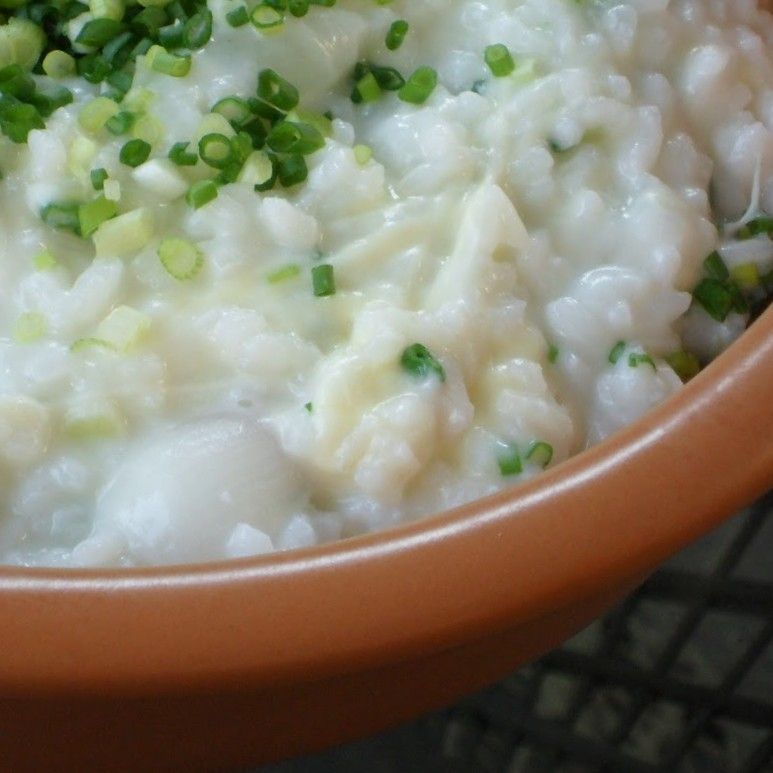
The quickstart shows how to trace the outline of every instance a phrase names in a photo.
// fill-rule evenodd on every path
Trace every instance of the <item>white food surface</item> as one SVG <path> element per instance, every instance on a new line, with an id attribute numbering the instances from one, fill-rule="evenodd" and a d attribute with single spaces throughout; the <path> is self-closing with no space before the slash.
<path id="1" fill-rule="evenodd" d="M 746 318 L 734 313 L 721 325 L 690 303 L 705 257 L 720 246 L 729 265 L 750 260 L 769 271 L 773 252 L 766 236 L 725 246 L 715 224 L 742 218 L 752 200 L 760 211 L 773 213 L 773 20 L 748 0 L 630 0 L 600 3 L 566 0 L 398 0 L 383 6 L 368 0 L 340 0 L 334 8 L 315 7 L 274 36 L 224 23 L 231 0 L 211 0 L 216 23 L 212 42 L 194 56 L 189 77 L 174 78 L 139 67 L 135 83 L 155 95 L 147 109 L 162 129 L 150 160 L 134 171 L 117 160 L 124 138 L 85 133 L 78 112 L 99 90 L 81 82 L 74 104 L 61 109 L 23 146 L 0 140 L 0 561 L 19 564 L 128 566 L 239 557 L 356 535 L 452 507 L 529 478 L 541 469 L 527 462 L 520 476 L 502 476 L 497 457 L 508 444 L 550 443 L 555 464 L 635 420 L 681 387 L 665 356 L 686 346 L 708 360 L 741 333 Z M 258 71 L 271 66 L 300 89 L 303 107 L 336 115 L 326 147 L 309 157 L 310 178 L 300 186 L 257 194 L 246 182 L 226 185 L 212 203 L 194 211 L 180 197 L 202 169 L 178 168 L 164 159 L 173 142 L 194 138 L 211 106 L 221 97 L 254 95 Z M 89 169 L 103 166 L 120 186 L 120 212 L 141 209 L 153 235 L 104 248 L 44 226 L 37 212 L 49 202 L 92 195 Z M 421 64 L 437 68 L 440 83 L 426 104 L 414 107 L 389 94 L 369 105 L 350 101 L 353 67 L 362 58 L 409 73 Z M 145 314 L 148 331 L 124 351 L 72 343 L 97 336 L 101 323 L 119 306 Z M 189 239 L 204 252 L 203 271 L 190 281 L 178 281 L 163 270 L 156 249 L 166 235 Z M 402 350 L 420 341 L 441 361 L 446 377 L 417 379 L 399 366 Z M 511 77 L 493 78 L 482 55 L 490 43 L 506 43 L 519 66 Z M 338 293 L 323 299 L 312 294 L 310 271 L 321 259 L 334 266 Z M 45 334 L 24 344 L 15 335 L 19 319 L 32 313 L 45 321 Z M 408 19 L 411 29 L 399 51 L 386 51 L 384 34 L 396 18 Z M 266 278 L 288 263 L 300 266 L 298 275 L 273 284 Z M 56 267 L 36 271 L 32 259 L 45 248 L 57 259 Z M 656 365 L 629 366 L 629 353 L 649 353 Z M 372 160 L 357 163 L 354 144 L 372 147 Z M 627 353 L 611 366 L 608 352 L 622 339 Z"/>

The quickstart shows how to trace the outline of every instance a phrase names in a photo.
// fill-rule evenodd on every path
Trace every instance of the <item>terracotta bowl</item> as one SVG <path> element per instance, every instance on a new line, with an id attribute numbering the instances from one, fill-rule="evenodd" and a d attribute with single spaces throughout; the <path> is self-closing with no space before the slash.
<path id="1" fill-rule="evenodd" d="M 370 732 L 443 704 L 498 677 L 553 646 L 591 620 L 642 580 L 658 563 L 773 485 L 773 308 L 728 351 L 670 401 L 632 427 L 527 484 L 466 507 L 384 533 L 296 553 L 239 562 L 134 571 L 77 571 L 2 569 L 0 577 L 0 768 L 12 771 L 79 768 L 111 770 L 231 768 L 306 752 Z"/>

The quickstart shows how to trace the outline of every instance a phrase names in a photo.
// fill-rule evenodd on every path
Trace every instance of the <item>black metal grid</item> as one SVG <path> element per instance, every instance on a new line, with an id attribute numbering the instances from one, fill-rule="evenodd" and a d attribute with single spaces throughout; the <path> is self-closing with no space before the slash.
<path id="1" fill-rule="evenodd" d="M 361 771 L 527 773 L 773 773 L 773 491 L 754 506 L 664 566 L 611 613 L 563 646 L 488 690 L 391 733 L 315 757 L 266 768 L 264 773 L 309 773 Z"/>

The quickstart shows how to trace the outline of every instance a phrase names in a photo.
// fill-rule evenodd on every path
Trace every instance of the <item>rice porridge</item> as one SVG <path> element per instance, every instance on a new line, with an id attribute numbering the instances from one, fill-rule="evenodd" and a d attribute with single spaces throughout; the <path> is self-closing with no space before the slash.
<path id="1" fill-rule="evenodd" d="M 348 537 L 447 509 L 528 479 L 637 419 L 669 396 L 740 335 L 771 293 L 773 258 L 773 18 L 750 0 L 284 0 L 242 5 L 240 0 L 109 0 L 5 3 L 0 49 L 0 562 L 29 565 L 148 565 L 240 557 Z"/>

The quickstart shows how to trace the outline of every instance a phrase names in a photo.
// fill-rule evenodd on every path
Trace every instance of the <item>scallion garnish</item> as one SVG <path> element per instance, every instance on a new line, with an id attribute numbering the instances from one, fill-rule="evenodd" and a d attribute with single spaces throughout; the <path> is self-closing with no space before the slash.
<path id="1" fill-rule="evenodd" d="M 208 165 L 216 169 L 226 169 L 233 158 L 234 152 L 230 139 L 224 135 L 219 133 L 210 133 L 203 136 L 198 143 L 199 154 L 202 160 Z"/>
<path id="2" fill-rule="evenodd" d="M 86 238 L 92 235 L 102 223 L 116 216 L 118 211 L 116 203 L 101 196 L 78 207 L 78 211 L 79 227 L 79 231 L 82 237 Z"/>
<path id="3" fill-rule="evenodd" d="M 254 27 L 263 32 L 274 31 L 281 27 L 284 23 L 284 15 L 276 9 L 268 5 L 259 5 L 254 8 L 250 14 L 250 20 Z"/>
<path id="4" fill-rule="evenodd" d="M 620 357 L 623 353 L 627 345 L 626 342 L 621 340 L 616 343 L 613 347 L 609 353 L 608 360 L 610 364 L 615 365 L 618 361 Z"/>
<path id="5" fill-rule="evenodd" d="M 189 143 L 185 142 L 178 142 L 173 144 L 168 153 L 169 159 L 175 164 L 179 166 L 195 166 L 198 160 L 198 156 L 194 153 L 189 152 L 188 149 Z"/>
<path id="6" fill-rule="evenodd" d="M 651 366 L 653 370 L 657 370 L 657 367 L 652 357 L 648 354 L 644 352 L 634 352 L 629 354 L 628 361 L 629 366 L 634 368 L 644 364 Z"/>
<path id="7" fill-rule="evenodd" d="M 393 51 L 400 48 L 409 29 L 409 25 L 407 21 L 401 19 L 392 23 L 386 36 L 385 44 L 388 49 Z"/>
<path id="8" fill-rule="evenodd" d="M 762 215 L 747 222 L 737 231 L 736 236 L 739 240 L 746 240 L 766 233 L 770 238 L 773 238 L 773 216 Z"/>
<path id="9" fill-rule="evenodd" d="M 719 253 L 716 250 L 706 257 L 703 263 L 704 269 L 708 276 L 723 282 L 728 279 L 730 275 L 727 267 Z"/>
<path id="10" fill-rule="evenodd" d="M 119 160 L 124 164 L 131 167 L 137 167 L 147 160 L 151 151 L 151 145 L 143 139 L 133 139 L 126 142 L 122 147 L 119 153 Z"/>
<path id="11" fill-rule="evenodd" d="M 203 265 L 204 256 L 202 251 L 197 246 L 186 240 L 179 238 L 165 238 L 158 247 L 158 255 L 163 266 L 172 277 L 180 281 L 189 280 L 199 273 Z"/>
<path id="12" fill-rule="evenodd" d="M 700 371 L 700 363 L 694 354 L 681 350 L 665 356 L 666 361 L 684 383 L 695 377 Z"/>
<path id="13" fill-rule="evenodd" d="M 422 104 L 427 100 L 434 90 L 437 84 L 437 72 L 432 68 L 427 66 L 423 66 L 416 69 L 410 76 L 402 87 L 398 90 L 398 97 L 403 101 L 414 104 Z"/>
<path id="14" fill-rule="evenodd" d="M 296 264 L 288 264 L 277 269 L 268 274 L 266 278 L 270 284 L 277 284 L 296 277 L 300 274 L 301 268 Z"/>
<path id="15" fill-rule="evenodd" d="M 276 174 L 281 184 L 285 187 L 291 187 L 306 180 L 308 175 L 308 168 L 305 160 L 303 156 L 299 154 L 293 154 L 277 158 L 275 165 Z"/>
<path id="16" fill-rule="evenodd" d="M 543 441 L 535 441 L 530 446 L 525 455 L 526 460 L 545 469 L 552 460 L 554 451 L 552 445 Z"/>
<path id="17" fill-rule="evenodd" d="M 311 272 L 313 292 L 316 297 L 325 297 L 335 295 L 336 289 L 333 266 L 329 264 L 321 264 L 313 267 Z"/>
<path id="18" fill-rule="evenodd" d="M 711 277 L 706 277 L 700 281 L 693 291 L 693 298 L 711 317 L 720 322 L 724 322 L 733 307 L 733 296 L 726 283 Z"/>
<path id="19" fill-rule="evenodd" d="M 104 184 L 108 177 L 107 171 L 103 168 L 91 169 L 90 178 L 93 188 L 98 191 L 103 190 Z"/>
<path id="20" fill-rule="evenodd" d="M 515 63 L 509 49 L 505 45 L 500 43 L 487 46 L 484 52 L 484 60 L 495 77 L 503 77 L 512 73 L 515 68 Z"/>
<path id="21" fill-rule="evenodd" d="M 40 213 L 41 218 L 46 225 L 58 230 L 68 231 L 78 235 L 80 234 L 80 225 L 78 215 L 78 209 L 80 204 L 76 202 L 52 202 L 45 206 Z"/>
<path id="22" fill-rule="evenodd" d="M 425 377 L 431 374 L 435 374 L 441 382 L 445 382 L 446 378 L 445 370 L 438 359 L 434 357 L 427 347 L 419 343 L 415 343 L 405 349 L 401 355 L 400 362 L 402 368 L 412 375 L 418 377 Z"/>
<path id="23" fill-rule="evenodd" d="M 325 143 L 325 139 L 317 129 L 307 123 L 296 123 L 288 121 L 281 121 L 275 125 L 269 133 L 266 141 L 269 147 L 276 152 L 298 153 L 302 155 L 307 155 L 315 152 L 323 147 Z"/>
<path id="24" fill-rule="evenodd" d="M 127 133 L 131 128 L 135 122 L 136 118 L 135 114 L 129 111 L 120 111 L 109 118 L 104 125 L 109 132 L 115 135 L 121 135 Z"/>
<path id="25" fill-rule="evenodd" d="M 501 475 L 505 477 L 517 475 L 523 471 L 522 461 L 516 444 L 509 444 L 497 454 L 497 460 Z"/>
<path id="26" fill-rule="evenodd" d="M 216 198 L 218 194 L 218 189 L 216 184 L 211 180 L 200 180 L 191 185 L 186 194 L 186 202 L 194 209 L 198 209 Z"/>
<path id="27" fill-rule="evenodd" d="M 242 5 L 230 11 L 226 15 L 226 20 L 230 26 L 237 28 L 243 26 L 249 22 L 250 18 L 249 13 L 246 7 Z"/>
<path id="28" fill-rule="evenodd" d="M 548 355 L 547 353 L 548 360 L 551 364 L 555 364 L 557 362 L 559 355 L 559 348 L 554 344 L 550 344 L 548 348 Z"/>

